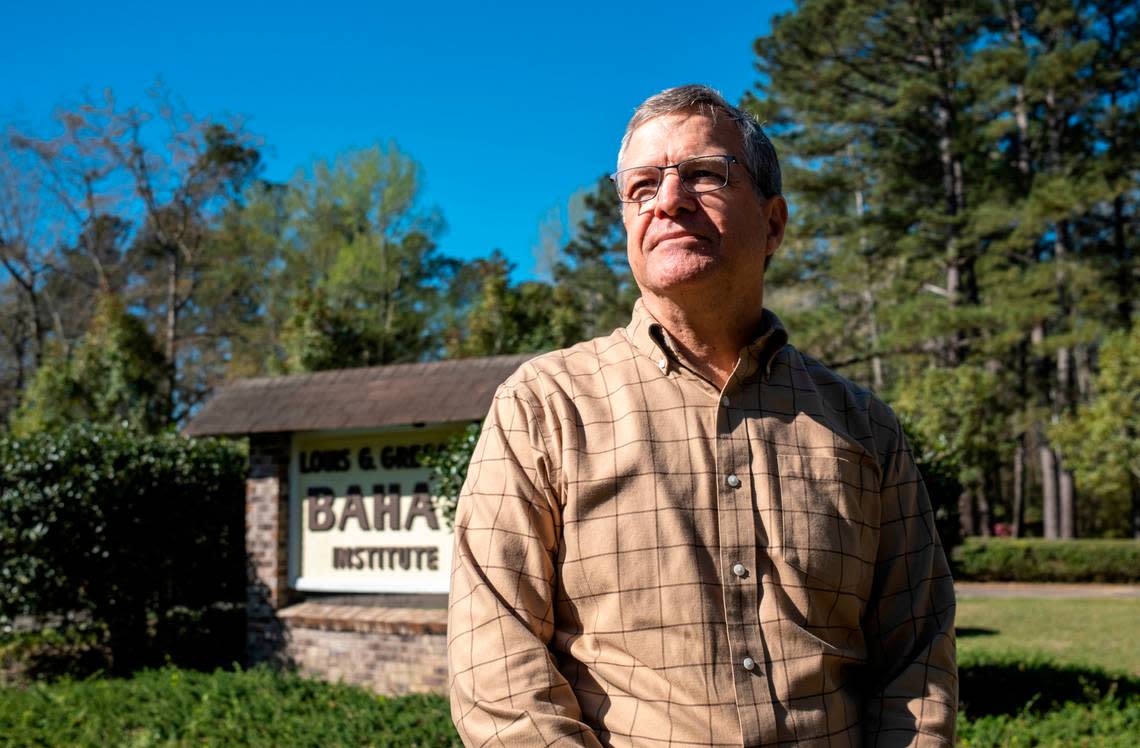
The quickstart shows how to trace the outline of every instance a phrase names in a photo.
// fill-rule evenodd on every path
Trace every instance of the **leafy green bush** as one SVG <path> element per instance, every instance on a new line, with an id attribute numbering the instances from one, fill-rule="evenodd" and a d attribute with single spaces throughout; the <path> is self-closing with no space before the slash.
<path id="1" fill-rule="evenodd" d="M 358 687 L 326 683 L 264 668 L 207 674 L 169 667 L 137 673 L 132 679 L 98 679 L 34 684 L 28 688 L 0 690 L 0 741 L 15 745 L 101 746 L 108 744 L 155 745 L 402 746 L 460 746 L 460 742 L 451 723 L 446 698 L 434 694 L 380 698 Z M 1135 679 L 1110 678 L 1104 674 L 1040 662 L 1023 663 L 1011 658 L 993 658 L 963 663 L 963 697 L 967 703 L 957 722 L 960 746 L 1134 746 L 1140 733 L 1140 690 Z M 1012 683 L 1017 707 L 1006 697 Z M 993 697 L 999 697 L 1001 708 L 994 708 Z"/>
<path id="2" fill-rule="evenodd" d="M 959 660 L 961 706 L 958 722 L 958 743 L 968 746 L 1066 746 L 1089 745 L 1133 748 L 1140 740 L 1140 679 L 1078 665 L 1060 664 L 1038 655 L 1028 657 L 1009 653 L 997 654 L 966 655 Z"/>
<path id="3" fill-rule="evenodd" d="M 465 480 L 471 458 L 481 432 L 482 422 L 477 422 L 468 425 L 465 430 L 451 437 L 440 449 L 426 454 L 421 457 L 423 464 L 431 468 L 438 508 L 444 516 L 449 527 L 453 527 L 458 498 Z"/>
<path id="4" fill-rule="evenodd" d="M 435 695 L 413 695 L 397 698 L 380 698 L 360 688 L 312 680 L 263 668 L 246 671 L 204 673 L 168 668 L 140 672 L 130 679 L 105 679 L 35 684 L 25 689 L 0 689 L 0 742 L 15 745 L 101 746 L 109 744 L 151 745 L 356 746 L 455 746 L 461 745 L 452 725 L 446 698 Z"/>
<path id="5" fill-rule="evenodd" d="M 211 666 L 241 658 L 244 646 L 245 560 L 244 537 L 244 455 L 235 445 L 217 440 L 191 440 L 171 434 L 152 436 L 122 429 L 77 424 L 57 433 L 43 432 L 24 438 L 0 437 L 0 621 L 9 632 L 17 616 L 40 627 L 81 628 L 102 634 L 116 671 L 123 672 L 168 658 L 187 665 Z"/>
<path id="6" fill-rule="evenodd" d="M 1140 542 L 1132 540 L 1098 540 L 990 539 L 969 538 L 953 554 L 955 577 L 960 580 L 983 581 L 1054 582 L 1091 582 L 1140 583 Z"/>

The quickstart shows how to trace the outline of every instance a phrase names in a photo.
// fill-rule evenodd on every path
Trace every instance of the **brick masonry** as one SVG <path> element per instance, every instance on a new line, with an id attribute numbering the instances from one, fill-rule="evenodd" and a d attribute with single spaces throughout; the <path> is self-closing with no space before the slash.
<path id="1" fill-rule="evenodd" d="M 379 608 L 303 603 L 279 612 L 289 632 L 288 652 L 293 663 L 301 672 L 331 680 L 361 685 L 383 694 L 401 694 L 413 692 L 447 692 L 446 637 L 446 610 L 432 610 Z"/>
<path id="2" fill-rule="evenodd" d="M 303 600 L 303 594 L 289 587 L 288 560 L 290 433 L 252 434 L 249 449 L 250 468 L 246 494 L 246 544 L 249 563 L 248 596 L 247 657 L 251 663 L 267 662 L 325 679 L 362 685 L 382 694 L 446 691 L 446 611 L 436 608 L 384 607 L 362 596 L 360 605 L 351 604 L 352 596 L 342 596 L 337 605 Z"/>

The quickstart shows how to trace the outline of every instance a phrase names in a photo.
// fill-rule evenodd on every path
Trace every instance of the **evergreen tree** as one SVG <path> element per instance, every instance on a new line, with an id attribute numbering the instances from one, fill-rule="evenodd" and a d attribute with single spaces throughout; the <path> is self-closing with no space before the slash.
<path id="1" fill-rule="evenodd" d="M 767 79 L 760 95 L 744 102 L 769 123 L 782 154 L 794 216 L 785 250 L 769 271 L 770 303 L 786 320 L 799 344 L 907 407 L 925 443 L 947 442 L 970 500 L 962 518 L 1007 520 L 1019 529 L 1027 510 L 1040 511 L 1047 535 L 1075 535 L 1078 503 L 1064 455 L 1051 445 L 1049 424 L 1071 416 L 1088 397 L 1097 342 L 1106 331 L 1131 320 L 1137 168 L 1133 151 L 1122 144 L 1135 133 L 1136 65 L 1136 7 L 1122 2 L 979 0 L 966 3 L 923 3 L 908 1 L 808 0 L 773 22 L 771 35 L 757 40 L 758 70 Z M 962 429 L 1012 447 L 1008 451 L 967 448 Z"/>
<path id="2" fill-rule="evenodd" d="M 140 319 L 127 312 L 121 300 L 112 294 L 105 294 L 100 299 L 89 329 L 72 352 L 54 344 L 23 395 L 22 401 L 12 418 L 11 430 L 18 435 L 61 428 L 72 423 L 126 424 L 153 433 L 170 424 L 164 387 L 169 363 Z"/>

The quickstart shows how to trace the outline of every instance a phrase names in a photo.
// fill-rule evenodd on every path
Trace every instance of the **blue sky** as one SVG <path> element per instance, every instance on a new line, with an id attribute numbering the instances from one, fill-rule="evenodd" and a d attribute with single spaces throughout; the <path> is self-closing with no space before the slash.
<path id="1" fill-rule="evenodd" d="M 421 204 L 439 208 L 448 224 L 439 246 L 449 255 L 470 259 L 500 247 L 517 266 L 516 278 L 532 277 L 542 224 L 565 217 L 569 198 L 611 170 L 624 123 L 640 100 L 665 87 L 690 82 L 709 83 L 734 101 L 757 83 L 751 44 L 767 30 L 771 15 L 791 9 L 791 0 L 725 5 L 721 16 L 688 2 L 543 4 L 278 2 L 271 3 L 7 2 L 0 25 L 0 123 L 47 128 L 52 109 L 109 86 L 123 103 L 139 102 L 158 78 L 198 116 L 243 115 L 250 131 L 265 138 L 266 177 L 283 181 L 315 160 L 390 140 L 423 165 L 425 181 Z M 504 162 L 518 179 L 502 180 Z"/>

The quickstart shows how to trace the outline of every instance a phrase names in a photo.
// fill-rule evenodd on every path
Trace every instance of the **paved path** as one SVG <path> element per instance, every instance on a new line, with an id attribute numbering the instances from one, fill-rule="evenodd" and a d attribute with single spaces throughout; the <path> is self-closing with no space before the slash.
<path id="1" fill-rule="evenodd" d="M 955 582 L 955 590 L 959 598 L 1102 598 L 1140 598 L 1140 585 L 1122 584 L 1089 584 L 1000 582 L 994 583 L 972 582 Z"/>

